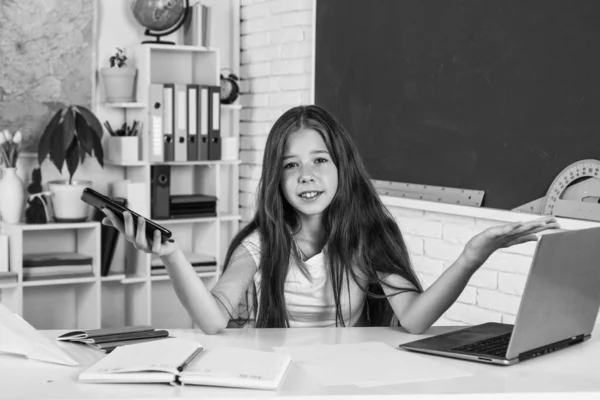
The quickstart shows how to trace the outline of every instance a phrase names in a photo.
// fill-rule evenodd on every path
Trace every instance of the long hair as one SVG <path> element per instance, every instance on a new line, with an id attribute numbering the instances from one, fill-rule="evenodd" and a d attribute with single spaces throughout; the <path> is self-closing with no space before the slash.
<path id="1" fill-rule="evenodd" d="M 336 311 L 336 325 L 345 326 L 340 301 L 343 285 L 349 286 L 349 279 L 353 279 L 365 291 L 367 300 L 364 311 L 371 326 L 390 325 L 394 314 L 381 285 L 386 285 L 377 274 L 385 275 L 396 274 L 406 279 L 413 286 L 406 288 L 393 287 L 395 294 L 405 291 L 423 291 L 421 286 L 411 266 L 409 254 L 398 226 L 376 192 L 350 136 L 339 122 L 328 112 L 317 105 L 295 107 L 284 113 L 274 124 L 268 136 L 264 153 L 261 178 L 258 186 L 255 216 L 232 240 L 225 258 L 225 268 L 229 263 L 233 252 L 249 234 L 258 229 L 260 238 L 261 250 L 259 270 L 261 274 L 260 288 L 256 288 L 253 301 L 256 327 L 289 327 L 289 322 L 284 297 L 284 285 L 291 257 L 297 256 L 290 227 L 298 229 L 300 222 L 298 214 L 285 198 L 280 184 L 283 172 L 283 158 L 286 143 L 291 134 L 303 129 L 313 129 L 321 135 L 338 171 L 338 188 L 330 205 L 324 212 L 324 224 L 330 280 L 332 284 Z M 360 268 L 360 278 L 353 266 Z"/>

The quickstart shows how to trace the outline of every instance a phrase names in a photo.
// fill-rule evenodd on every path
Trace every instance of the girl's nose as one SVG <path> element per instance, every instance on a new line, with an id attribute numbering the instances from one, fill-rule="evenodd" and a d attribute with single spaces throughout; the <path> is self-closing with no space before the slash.
<path id="1" fill-rule="evenodd" d="M 301 174 L 299 180 L 301 183 L 305 183 L 314 182 L 315 180 L 314 173 L 313 169 L 309 166 L 307 166 L 302 169 Z"/>

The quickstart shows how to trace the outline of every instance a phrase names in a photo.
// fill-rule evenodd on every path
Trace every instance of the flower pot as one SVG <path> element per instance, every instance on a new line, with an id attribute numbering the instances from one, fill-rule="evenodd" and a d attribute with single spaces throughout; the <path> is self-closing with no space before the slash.
<path id="1" fill-rule="evenodd" d="M 137 136 L 112 136 L 107 138 L 107 153 L 106 155 L 109 160 L 119 163 L 124 163 L 138 161 L 139 159 L 139 140 Z"/>
<path id="2" fill-rule="evenodd" d="M 21 220 L 25 203 L 25 192 L 23 182 L 16 172 L 16 168 L 3 168 L 0 180 L 0 215 L 2 220 L 6 223 L 19 223 Z"/>
<path id="3" fill-rule="evenodd" d="M 135 93 L 137 69 L 134 68 L 124 67 L 122 68 L 102 68 L 101 73 L 103 80 L 106 97 L 106 102 L 135 102 Z"/>
<path id="4" fill-rule="evenodd" d="M 89 211 L 89 205 L 81 200 L 81 196 L 85 187 L 91 187 L 92 181 L 72 181 L 71 185 L 67 180 L 60 180 L 58 181 L 52 181 L 48 182 L 48 188 L 52 195 L 52 202 L 54 213 L 54 219 L 58 222 L 82 222 L 88 219 Z"/>

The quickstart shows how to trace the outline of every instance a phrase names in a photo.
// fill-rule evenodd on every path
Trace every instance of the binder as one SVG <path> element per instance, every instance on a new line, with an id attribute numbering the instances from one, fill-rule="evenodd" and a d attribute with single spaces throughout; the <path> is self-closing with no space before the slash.
<path id="1" fill-rule="evenodd" d="M 187 161 L 187 90 L 185 84 L 175 84 L 174 89 L 175 93 L 174 98 L 174 157 L 174 161 Z"/>
<path id="2" fill-rule="evenodd" d="M 209 121 L 210 119 L 209 128 L 209 160 L 220 160 L 221 158 L 220 122 L 220 86 L 209 86 L 209 106 L 210 114 Z"/>
<path id="3" fill-rule="evenodd" d="M 199 126 L 198 149 L 198 160 L 209 160 L 209 125 L 210 121 L 209 119 L 210 115 L 209 108 L 209 86 L 200 86 L 199 107 Z"/>
<path id="4" fill-rule="evenodd" d="M 163 114 L 164 110 L 163 99 L 163 84 L 150 84 L 149 93 L 149 103 L 148 107 L 150 124 L 150 162 L 160 162 L 164 161 L 164 148 L 163 125 Z"/>
<path id="5" fill-rule="evenodd" d="M 175 99 L 174 101 L 175 93 L 175 89 L 174 84 L 163 84 L 163 102 L 164 106 L 163 119 L 164 154 L 164 161 L 174 161 L 174 133 L 175 127 L 174 114 Z"/>
<path id="6" fill-rule="evenodd" d="M 188 84 L 187 87 L 187 161 L 194 161 L 199 160 L 198 155 L 198 144 L 197 140 L 198 136 L 198 129 L 199 115 L 198 108 L 199 88 L 199 84 Z"/>

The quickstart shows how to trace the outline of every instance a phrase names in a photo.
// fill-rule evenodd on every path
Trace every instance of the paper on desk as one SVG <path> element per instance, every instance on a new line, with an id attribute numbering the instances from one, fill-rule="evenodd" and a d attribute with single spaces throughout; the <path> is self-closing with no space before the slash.
<path id="1" fill-rule="evenodd" d="M 0 303 L 0 352 L 22 355 L 30 359 L 72 366 L 77 366 L 78 364 L 73 358 L 50 339 L 46 337 L 27 322 Z"/>
<path id="2" fill-rule="evenodd" d="M 468 376 L 473 374 L 448 365 L 447 360 L 440 360 L 433 356 L 412 353 L 394 348 L 382 342 L 367 342 L 363 343 L 283 347 L 274 347 L 275 351 L 289 353 L 292 358 L 292 362 L 326 386 L 349 385 L 364 387 L 381 386 L 420 381 L 450 379 Z"/>

